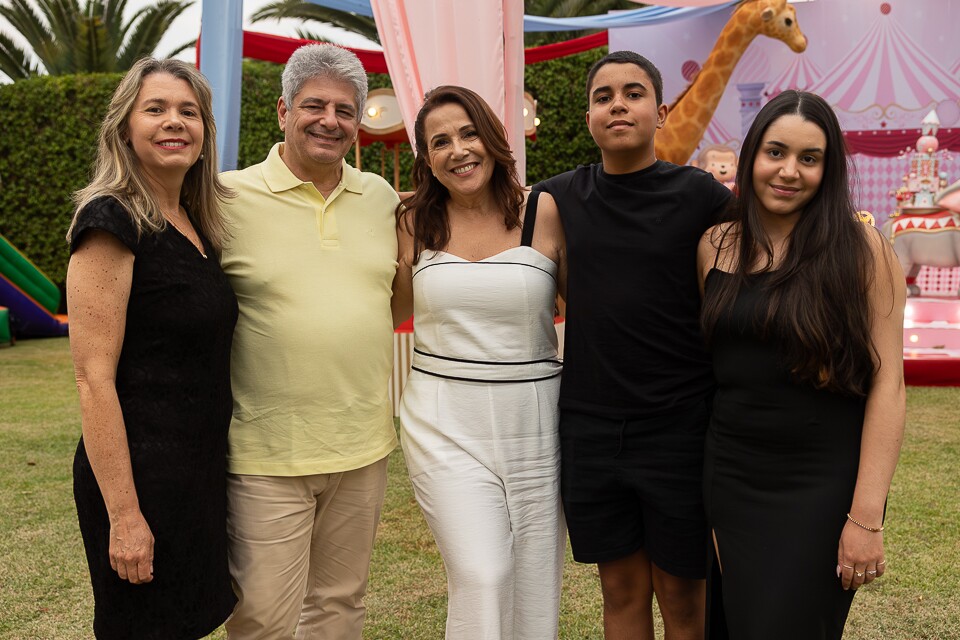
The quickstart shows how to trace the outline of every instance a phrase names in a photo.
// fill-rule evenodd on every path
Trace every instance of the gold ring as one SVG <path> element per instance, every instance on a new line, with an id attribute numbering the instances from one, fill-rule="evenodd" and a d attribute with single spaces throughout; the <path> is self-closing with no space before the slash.
<path id="1" fill-rule="evenodd" d="M 885 560 L 883 561 L 881 561 L 877 563 L 877 566 L 880 566 L 885 564 Z"/>
<path id="2" fill-rule="evenodd" d="M 854 568 L 855 567 L 851 566 L 843 564 L 842 567 L 844 568 L 853 570 Z"/>
<path id="3" fill-rule="evenodd" d="M 856 577 L 863 577 L 865 573 L 856 571 L 855 572 Z"/>

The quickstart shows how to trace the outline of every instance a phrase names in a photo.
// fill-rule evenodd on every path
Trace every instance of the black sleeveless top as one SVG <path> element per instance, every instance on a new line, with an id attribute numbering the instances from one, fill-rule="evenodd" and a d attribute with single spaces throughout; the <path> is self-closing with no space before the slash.
<path id="1" fill-rule="evenodd" d="M 703 233 L 718 221 L 731 196 L 730 191 L 701 169 L 658 161 L 643 170 L 623 175 L 605 173 L 601 165 L 583 166 L 540 183 L 534 188 L 549 192 L 557 204 L 565 232 L 568 263 L 564 363 L 560 408 L 614 418 L 631 418 L 678 412 L 702 400 L 713 388 L 709 359 L 699 327 L 700 298 L 696 265 L 697 246 Z"/>

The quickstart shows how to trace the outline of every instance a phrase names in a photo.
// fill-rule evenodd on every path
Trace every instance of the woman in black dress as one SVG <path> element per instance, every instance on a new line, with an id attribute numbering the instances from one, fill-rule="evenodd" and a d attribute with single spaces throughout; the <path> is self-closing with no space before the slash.
<path id="1" fill-rule="evenodd" d="M 905 418 L 905 395 L 902 372 L 902 334 L 905 280 L 889 244 L 875 229 L 859 222 L 850 197 L 844 140 L 835 114 L 819 96 L 790 90 L 778 95 L 761 110 L 744 141 L 737 174 L 738 200 L 728 221 L 707 231 L 699 245 L 698 266 L 704 292 L 703 327 L 712 350 L 718 386 L 707 441 L 704 484 L 708 518 L 713 530 L 716 556 L 710 582 L 709 637 L 741 640 L 840 639 L 855 589 L 883 575 L 885 567 L 882 526 L 887 495 L 899 453 Z"/>
<path id="2" fill-rule="evenodd" d="M 82 435 L 74 460 L 74 494 L 95 597 L 94 632 L 98 638 L 194 639 L 207 635 L 224 621 L 236 604 L 228 571 L 225 520 L 225 469 L 226 437 L 232 410 L 229 376 L 229 353 L 238 305 L 215 256 L 226 234 L 218 203 L 230 193 L 219 183 L 210 87 L 195 68 L 181 61 L 144 59 L 133 65 L 114 93 L 100 132 L 92 183 L 75 194 L 77 206 L 68 236 L 72 251 L 67 277 L 71 343 L 81 407 Z"/>

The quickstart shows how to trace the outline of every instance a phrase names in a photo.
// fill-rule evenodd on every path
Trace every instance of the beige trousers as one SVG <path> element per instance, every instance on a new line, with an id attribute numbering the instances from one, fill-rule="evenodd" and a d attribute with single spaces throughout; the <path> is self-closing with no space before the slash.
<path id="1" fill-rule="evenodd" d="M 365 613 L 363 598 L 367 586 L 368 570 L 376 531 L 385 494 L 387 458 L 365 467 L 342 473 L 289 477 L 228 474 L 228 509 L 227 526 L 230 539 L 230 568 L 240 602 L 225 626 L 230 640 L 360 640 Z"/>

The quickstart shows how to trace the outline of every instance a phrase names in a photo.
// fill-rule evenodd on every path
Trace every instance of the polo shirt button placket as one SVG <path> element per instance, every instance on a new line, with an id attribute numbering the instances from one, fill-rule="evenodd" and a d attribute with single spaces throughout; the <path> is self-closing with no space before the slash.
<path id="1" fill-rule="evenodd" d="M 339 236 L 336 221 L 335 213 L 331 210 L 329 219 L 327 216 L 327 209 L 330 203 L 328 199 L 319 209 L 320 217 L 319 223 L 320 233 L 321 248 L 339 248 Z"/>

